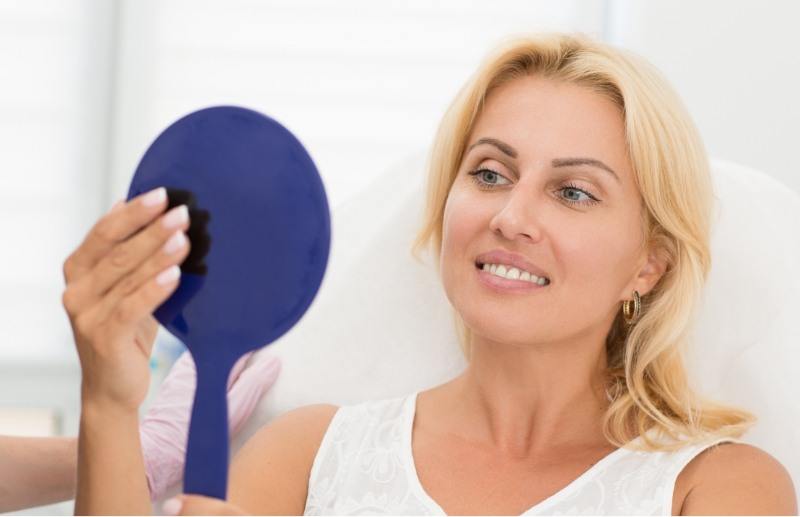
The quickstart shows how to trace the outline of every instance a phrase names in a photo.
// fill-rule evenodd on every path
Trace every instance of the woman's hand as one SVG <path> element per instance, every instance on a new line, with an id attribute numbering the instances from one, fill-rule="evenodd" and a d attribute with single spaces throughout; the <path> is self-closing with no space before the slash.
<path id="1" fill-rule="evenodd" d="M 242 509 L 223 500 L 198 495 L 188 494 L 182 494 L 166 501 L 162 506 L 162 510 L 165 515 L 246 515 Z"/>
<path id="2" fill-rule="evenodd" d="M 187 206 L 182 205 L 161 216 L 167 205 L 166 189 L 159 188 L 126 203 L 119 203 L 96 223 L 83 242 L 68 258 L 64 264 L 65 289 L 62 300 L 71 324 L 82 369 L 82 399 L 84 403 L 138 410 L 146 395 L 149 385 L 149 358 L 157 330 L 157 323 L 151 313 L 172 294 L 178 285 L 180 271 L 178 265 L 188 256 L 189 244 L 184 232 L 189 226 Z"/>
<path id="3" fill-rule="evenodd" d="M 167 204 L 166 189 L 158 188 L 127 203 L 120 203 L 94 225 L 81 245 L 69 257 L 63 266 L 66 285 L 62 300 L 71 324 L 82 370 L 80 423 L 75 514 L 151 514 L 151 507 L 139 432 L 138 410 L 149 388 L 149 359 L 158 326 L 151 313 L 177 289 L 180 272 L 178 265 L 188 256 L 189 244 L 184 232 L 189 228 L 188 209 L 183 204 L 164 214 Z"/>

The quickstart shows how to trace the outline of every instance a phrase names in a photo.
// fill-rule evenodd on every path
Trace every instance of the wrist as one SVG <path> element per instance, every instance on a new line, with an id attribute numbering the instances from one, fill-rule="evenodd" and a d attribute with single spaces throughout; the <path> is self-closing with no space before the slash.
<path id="1" fill-rule="evenodd" d="M 81 384 L 81 400 L 82 406 L 96 408 L 103 411 L 122 414 L 127 413 L 138 413 L 139 407 L 143 400 L 136 399 L 119 393 L 108 393 L 107 390 L 99 389 L 98 385 L 87 382 L 84 378 Z"/>
<path id="2" fill-rule="evenodd" d="M 135 406 L 126 405 L 101 397 L 89 397 L 83 396 L 81 403 L 81 421 L 92 420 L 114 419 L 120 423 L 127 422 L 135 422 L 137 426 L 139 417 L 138 410 Z"/>

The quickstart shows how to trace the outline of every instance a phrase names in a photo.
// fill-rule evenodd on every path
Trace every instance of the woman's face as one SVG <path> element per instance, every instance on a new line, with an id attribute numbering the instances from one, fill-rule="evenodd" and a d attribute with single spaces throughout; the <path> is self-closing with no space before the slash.
<path id="1" fill-rule="evenodd" d="M 622 300 L 631 299 L 634 288 L 642 295 L 650 290 L 660 276 L 641 249 L 640 197 L 627 156 L 623 116 L 609 99 L 580 86 L 532 76 L 512 81 L 491 92 L 469 138 L 463 159 L 447 199 L 444 216 L 441 275 L 448 298 L 476 335 L 495 342 L 519 345 L 565 341 L 594 336 L 605 338 Z M 543 288 L 530 281 L 502 279 L 478 268 L 475 262 L 509 263 L 507 255 L 480 260 L 480 255 L 498 250 L 516 255 L 534 274 L 537 270 L 550 280 Z M 582 165 L 576 159 L 594 161 Z"/>

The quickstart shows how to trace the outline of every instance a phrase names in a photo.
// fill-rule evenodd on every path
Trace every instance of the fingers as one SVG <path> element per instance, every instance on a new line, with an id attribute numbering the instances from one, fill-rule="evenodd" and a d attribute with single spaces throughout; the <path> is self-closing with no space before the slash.
<path id="1" fill-rule="evenodd" d="M 122 287 L 116 288 L 109 293 L 96 305 L 75 316 L 73 327 L 82 338 L 88 338 L 90 342 L 98 343 L 107 348 L 117 343 L 124 343 L 128 338 L 135 339 L 134 333 L 139 323 L 147 318 L 152 318 L 153 311 L 167 299 L 176 289 L 180 279 L 180 268 L 175 263 L 164 270 L 149 276 L 129 294 L 122 295 Z M 152 342 L 144 340 L 134 340 L 145 355 L 149 356 Z M 145 264 L 140 269 L 152 271 L 153 267 Z"/>
<path id="2" fill-rule="evenodd" d="M 101 302 L 110 307 L 123 298 L 129 295 L 147 280 L 173 265 L 181 263 L 189 255 L 190 244 L 183 231 L 189 227 L 188 212 L 185 204 L 171 210 L 127 241 L 117 244 L 106 257 L 102 258 L 93 271 L 68 286 L 64 294 L 65 304 L 74 313 L 78 313 Z"/>
<path id="3" fill-rule="evenodd" d="M 112 335 L 120 335 L 125 334 L 125 330 L 132 328 L 137 322 L 150 315 L 177 289 L 181 271 L 176 263 L 157 273 L 157 268 L 151 264 L 145 264 L 139 269 L 147 272 L 135 275 L 143 277 L 142 283 L 127 293 L 127 282 L 122 282 L 110 292 L 94 307 L 87 312 L 87 317 L 93 321 L 97 327 L 100 323 Z M 184 250 L 182 254 L 185 259 L 188 250 Z"/>
<path id="4" fill-rule="evenodd" d="M 163 212 L 167 205 L 166 189 L 161 187 L 137 197 L 127 203 L 116 207 L 103 216 L 93 227 L 82 243 L 65 262 L 63 270 L 65 282 L 73 281 L 82 276 L 92 269 L 97 262 L 109 252 L 114 245 L 128 238 Z"/>
<path id="5" fill-rule="evenodd" d="M 241 509 L 223 500 L 192 494 L 182 494 L 172 499 L 166 500 L 161 509 L 165 515 L 246 515 Z"/>
<path id="6" fill-rule="evenodd" d="M 118 246 L 96 266 L 96 273 L 92 275 L 91 296 L 98 299 L 107 293 L 113 298 L 120 298 L 130 294 L 147 279 L 163 271 L 173 265 L 180 264 L 189 254 L 190 244 L 184 232 L 189 226 L 187 206 L 181 205 L 168 212 L 130 240 Z"/>

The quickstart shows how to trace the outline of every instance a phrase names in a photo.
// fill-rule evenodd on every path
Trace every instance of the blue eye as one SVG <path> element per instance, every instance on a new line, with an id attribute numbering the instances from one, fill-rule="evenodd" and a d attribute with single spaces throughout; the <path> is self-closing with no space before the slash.
<path id="1" fill-rule="evenodd" d="M 508 180 L 498 172 L 487 168 L 482 168 L 468 173 L 479 188 L 486 190 L 491 190 L 503 185 L 496 182 L 499 177 Z M 578 197 L 566 197 L 560 196 L 558 197 L 569 204 L 580 205 L 594 205 L 600 201 L 590 193 L 572 184 L 568 184 L 557 191 L 559 192 L 567 191 L 578 195 Z M 583 194 L 584 198 L 580 199 L 580 194 Z"/>
<path id="2" fill-rule="evenodd" d="M 582 189 L 581 189 L 574 185 L 569 184 L 559 189 L 559 192 L 568 191 L 576 192 L 577 193 L 582 194 L 587 197 L 582 200 L 578 199 L 562 198 L 569 203 L 591 205 L 595 204 L 599 202 L 596 198 L 589 193 Z"/>
<path id="3" fill-rule="evenodd" d="M 483 181 L 480 176 L 487 177 L 482 173 L 489 173 L 490 177 L 497 177 L 504 178 L 501 174 L 493 170 L 485 168 L 482 168 L 469 173 L 473 180 L 478 186 L 482 188 L 489 189 L 495 188 L 500 185 L 496 183 Z"/>

